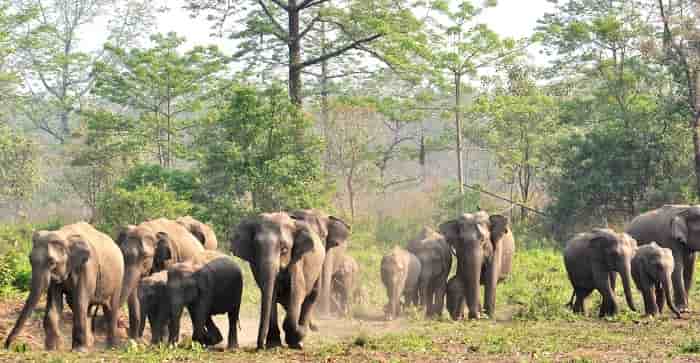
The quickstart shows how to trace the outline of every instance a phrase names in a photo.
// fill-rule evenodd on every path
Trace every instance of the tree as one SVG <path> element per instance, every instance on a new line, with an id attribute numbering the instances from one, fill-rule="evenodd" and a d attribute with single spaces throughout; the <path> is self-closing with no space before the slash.
<path id="1" fill-rule="evenodd" d="M 288 100 L 288 96 L 277 87 L 262 91 L 244 86 L 235 86 L 227 92 L 226 103 L 218 107 L 219 111 L 212 114 L 198 138 L 197 145 L 201 145 L 200 156 L 200 172 L 203 182 L 202 186 L 208 208 L 212 214 L 208 219 L 223 225 L 232 225 L 239 217 L 258 212 L 323 206 L 326 202 L 327 188 L 322 177 L 321 165 L 322 143 L 312 132 L 312 121 Z"/>
<path id="2" fill-rule="evenodd" d="M 295 105 L 302 105 L 302 72 L 306 69 L 354 50 L 364 51 L 374 55 L 387 62 L 393 62 L 401 59 L 401 49 L 405 51 L 416 37 L 415 31 L 420 28 L 420 23 L 414 17 L 408 0 L 346 0 L 332 3 L 328 0 L 249 0 L 240 2 L 211 0 L 187 0 L 187 6 L 195 16 L 205 11 L 221 32 L 229 18 L 236 18 L 244 25 L 242 30 L 231 30 L 231 36 L 242 41 L 241 55 L 252 56 L 251 61 L 257 63 L 264 57 L 263 62 L 267 59 L 285 59 L 288 76 L 289 97 Z M 308 40 L 311 33 L 318 30 L 321 26 L 325 27 L 324 33 L 334 38 L 328 40 L 323 44 L 333 44 L 333 47 L 316 54 L 310 51 Z M 311 54 L 309 58 L 302 57 Z M 283 57 L 277 56 L 284 53 Z"/>
<path id="3" fill-rule="evenodd" d="M 16 201 L 25 201 L 29 199 L 36 188 L 40 180 L 39 173 L 39 151 L 36 144 L 23 135 L 9 128 L 8 126 L 0 124 L 0 166 L 0 199 L 1 202 Z"/>
<path id="4" fill-rule="evenodd" d="M 95 94 L 112 103 L 128 110 L 138 118 L 135 129 L 142 138 L 143 145 L 152 146 L 152 152 L 162 167 L 170 168 L 174 166 L 175 157 L 182 156 L 185 146 L 186 131 L 192 129 L 197 113 L 202 110 L 206 97 L 217 86 L 216 75 L 225 68 L 227 60 L 215 46 L 206 47 L 198 46 L 182 54 L 178 50 L 186 40 L 173 33 L 165 35 L 155 35 L 151 37 L 153 47 L 146 49 L 133 49 L 129 51 L 110 45 L 106 46 L 111 56 L 110 63 L 99 62 L 95 68 L 96 76 Z"/>
<path id="5" fill-rule="evenodd" d="M 120 47 L 131 45 L 150 25 L 153 10 L 152 1 L 82 0 L 11 0 L 12 9 L 21 13 L 37 9 L 39 15 L 24 25 L 21 33 L 14 39 L 18 45 L 18 55 L 21 60 L 21 73 L 28 100 L 24 104 L 23 114 L 40 130 L 44 132 L 60 143 L 66 143 L 76 127 L 77 122 L 75 116 L 87 102 L 87 97 L 95 81 L 93 69 L 96 62 L 109 60 L 104 51 L 86 52 L 82 50 L 80 34 L 87 31 L 87 27 L 95 23 L 98 17 L 107 21 L 106 40 Z"/>

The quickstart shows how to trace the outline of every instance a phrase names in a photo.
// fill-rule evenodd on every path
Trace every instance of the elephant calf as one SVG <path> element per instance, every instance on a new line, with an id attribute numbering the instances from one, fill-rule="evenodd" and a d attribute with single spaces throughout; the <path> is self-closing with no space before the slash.
<path id="1" fill-rule="evenodd" d="M 462 320 L 464 317 L 464 313 L 466 306 L 466 297 L 464 285 L 459 279 L 457 274 L 448 280 L 446 296 L 446 307 L 450 315 L 453 320 Z"/>
<path id="2" fill-rule="evenodd" d="M 662 312 L 665 301 L 666 300 L 671 311 L 680 319 L 680 313 L 671 299 L 672 275 L 674 267 L 674 259 L 671 250 L 667 248 L 662 248 L 653 242 L 637 249 L 636 253 L 632 259 L 632 276 L 635 283 L 642 294 L 644 299 L 645 309 L 645 314 L 652 316 Z"/>
<path id="3" fill-rule="evenodd" d="M 401 296 L 403 295 L 406 304 L 418 305 L 419 283 L 419 279 L 421 271 L 421 261 L 414 255 L 401 247 L 395 246 L 391 252 L 383 257 L 381 263 L 381 275 L 382 281 L 387 291 L 389 302 L 385 308 L 386 318 L 390 320 L 398 316 Z"/>
<path id="4" fill-rule="evenodd" d="M 626 233 L 618 233 L 609 229 L 595 229 L 591 232 L 579 234 L 569 241 L 564 251 L 564 260 L 568 276 L 574 290 L 570 303 L 575 299 L 573 310 L 578 313 L 584 313 L 584 300 L 594 290 L 598 290 L 603 299 L 599 313 L 599 317 L 617 315 L 618 308 L 614 298 L 613 290 L 616 273 L 620 273 L 627 302 L 631 310 L 636 311 L 632 298 L 631 287 L 631 261 L 637 247 L 636 241 Z"/>
<path id="5" fill-rule="evenodd" d="M 176 264 L 167 270 L 167 280 L 165 294 L 160 314 L 161 318 L 157 324 L 161 329 L 165 327 L 165 320 L 168 320 L 170 343 L 176 343 L 179 337 L 180 319 L 185 306 L 187 307 L 192 321 L 193 331 L 192 340 L 208 346 L 218 344 L 223 338 L 219 330 L 211 318 L 212 315 L 227 313 L 229 322 L 228 349 L 234 349 L 238 347 L 237 327 L 238 323 L 243 285 L 242 272 L 238 265 L 230 258 L 224 255 L 220 255 L 203 264 L 185 262 Z M 162 330 L 156 335 L 163 336 Z"/>
<path id="6" fill-rule="evenodd" d="M 163 307 L 161 303 L 165 296 L 165 291 L 167 283 L 167 271 L 160 271 L 151 275 L 141 279 L 138 289 L 138 295 L 139 299 L 141 316 L 138 337 L 142 337 L 145 329 L 147 319 L 151 327 L 152 336 L 151 341 L 154 344 L 159 343 L 162 337 L 156 335 L 164 329 L 156 325 L 162 323 L 158 318 L 158 314 Z"/>
<path id="7" fill-rule="evenodd" d="M 332 298 L 335 312 L 339 315 L 346 316 L 350 315 L 350 304 L 357 279 L 359 276 L 359 265 L 353 257 L 348 255 L 344 255 L 341 262 L 337 266 L 332 277 Z"/>

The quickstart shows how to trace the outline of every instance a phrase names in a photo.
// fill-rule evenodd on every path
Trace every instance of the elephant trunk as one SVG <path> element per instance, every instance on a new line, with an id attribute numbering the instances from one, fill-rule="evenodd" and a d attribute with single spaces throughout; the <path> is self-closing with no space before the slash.
<path id="1" fill-rule="evenodd" d="M 679 311 L 675 305 L 671 297 L 671 285 L 672 287 L 671 278 L 671 273 L 665 275 L 665 277 L 661 283 L 666 299 L 668 305 L 670 310 L 675 314 L 677 318 L 680 318 L 681 316 Z M 659 305 L 659 309 L 663 308 Z"/>
<path id="2" fill-rule="evenodd" d="M 469 252 L 472 254 L 468 256 L 463 256 L 458 260 L 460 273 L 459 280 L 462 282 L 465 295 L 465 298 L 469 311 L 468 315 L 469 319 L 478 319 L 480 315 L 480 303 L 479 295 L 481 271 L 483 256 L 480 250 Z"/>
<path id="3" fill-rule="evenodd" d="M 621 274 L 624 291 L 625 296 L 627 303 L 629 307 L 632 311 L 637 311 L 632 297 L 631 280 L 632 280 L 631 275 L 631 265 L 629 262 L 625 264 L 625 267 L 620 271 L 624 271 Z"/>
<path id="4" fill-rule="evenodd" d="M 142 318 L 140 302 L 138 296 L 138 291 L 137 287 L 139 283 L 141 275 L 140 267 L 135 266 L 131 266 L 126 269 L 123 280 L 122 289 L 120 295 L 120 305 L 121 307 L 128 298 L 129 318 L 129 337 L 134 339 L 138 337 Z"/>
<path id="5" fill-rule="evenodd" d="M 316 312 L 321 316 L 328 316 L 330 313 L 330 299 L 332 283 L 332 277 L 335 265 L 340 262 L 340 258 L 344 252 L 342 246 L 334 246 L 328 249 L 323 262 L 321 280 L 321 285 L 318 302 L 316 308 Z"/>
<path id="6" fill-rule="evenodd" d="M 279 267 L 273 263 L 262 264 L 258 272 L 258 280 L 262 285 L 260 286 L 262 291 L 261 302 L 260 322 L 259 331 L 257 342 L 257 348 L 261 349 L 265 348 L 266 341 L 270 326 L 273 305 L 276 304 L 276 293 L 275 288 L 277 275 L 279 271 Z"/>
<path id="7" fill-rule="evenodd" d="M 27 319 L 31 315 L 39 300 L 50 284 L 50 270 L 46 267 L 33 266 L 32 271 L 32 280 L 30 293 L 28 297 L 17 321 L 11 332 L 8 336 L 5 342 L 5 349 L 9 348 L 14 339 L 20 334 Z"/>

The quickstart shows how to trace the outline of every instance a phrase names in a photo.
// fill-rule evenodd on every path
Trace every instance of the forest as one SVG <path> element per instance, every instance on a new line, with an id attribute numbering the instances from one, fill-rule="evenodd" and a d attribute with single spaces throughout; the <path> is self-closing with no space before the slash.
<path id="1" fill-rule="evenodd" d="M 570 239 L 600 227 L 624 232 L 638 215 L 669 205 L 700 205 L 700 3 L 688 0 L 539 0 L 527 5 L 517 0 L 0 0 L 0 337 L 6 339 L 34 279 L 29 259 L 33 233 L 84 221 L 116 241 L 125 227 L 160 218 L 191 216 L 213 227 L 221 253 L 232 252 L 243 273 L 244 288 L 239 333 L 242 350 L 221 355 L 191 340 L 155 348 L 132 338 L 125 303 L 119 325 L 123 346 L 82 356 L 43 352 L 42 316 L 31 316 L 22 343 L 0 353 L 2 361 L 228 361 L 544 361 L 697 360 L 700 353 L 700 336 L 694 326 L 700 318 L 697 288 L 691 290 L 695 260 L 692 245 L 683 257 L 691 256 L 681 320 L 663 312 L 653 319 L 620 303 L 620 311 L 598 320 L 609 304 L 594 292 L 592 314 L 576 314 L 564 305 L 574 298 L 562 255 Z M 351 230 L 347 252 L 360 264 L 350 317 L 318 320 L 319 332 L 310 332 L 304 351 L 253 352 L 262 297 L 255 285 L 259 280 L 234 245 L 239 226 L 264 213 L 314 209 L 336 216 Z M 396 245 L 405 246 L 429 227 L 443 232 L 443 223 L 481 212 L 506 217 L 516 248 L 511 275 L 498 284 L 496 312 L 488 311 L 489 319 L 452 321 L 447 314 L 427 318 L 420 307 L 407 307 L 400 319 L 383 321 L 388 296 L 382 284 L 383 259 Z M 515 22 L 525 5 L 537 10 L 528 30 L 514 36 L 497 31 Z M 648 297 L 635 289 L 633 299 L 647 304 Z M 65 349 L 71 329 L 63 323 Z M 689 221 L 684 233 L 700 231 Z"/>

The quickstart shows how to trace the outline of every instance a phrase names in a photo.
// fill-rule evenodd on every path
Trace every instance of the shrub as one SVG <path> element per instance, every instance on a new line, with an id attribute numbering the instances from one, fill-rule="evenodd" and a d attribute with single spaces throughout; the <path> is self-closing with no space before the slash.
<path id="1" fill-rule="evenodd" d="M 138 224 L 146 220 L 162 217 L 174 219 L 180 216 L 190 214 L 193 206 L 190 202 L 178 199 L 176 194 L 166 188 L 150 184 L 145 186 L 136 188 L 132 191 L 117 187 L 110 191 L 102 194 L 98 202 L 98 228 L 108 233 L 114 232 L 117 227 L 129 224 Z"/>
<path id="2" fill-rule="evenodd" d="M 32 234 L 35 229 L 47 229 L 42 226 L 35 226 L 28 224 L 22 224 L 20 225 L 4 225 L 0 226 L 0 249 L 2 252 L 0 259 L 0 294 L 8 294 L 17 291 L 28 291 L 31 283 L 31 267 L 28 257 L 32 245 L 31 240 Z"/>

